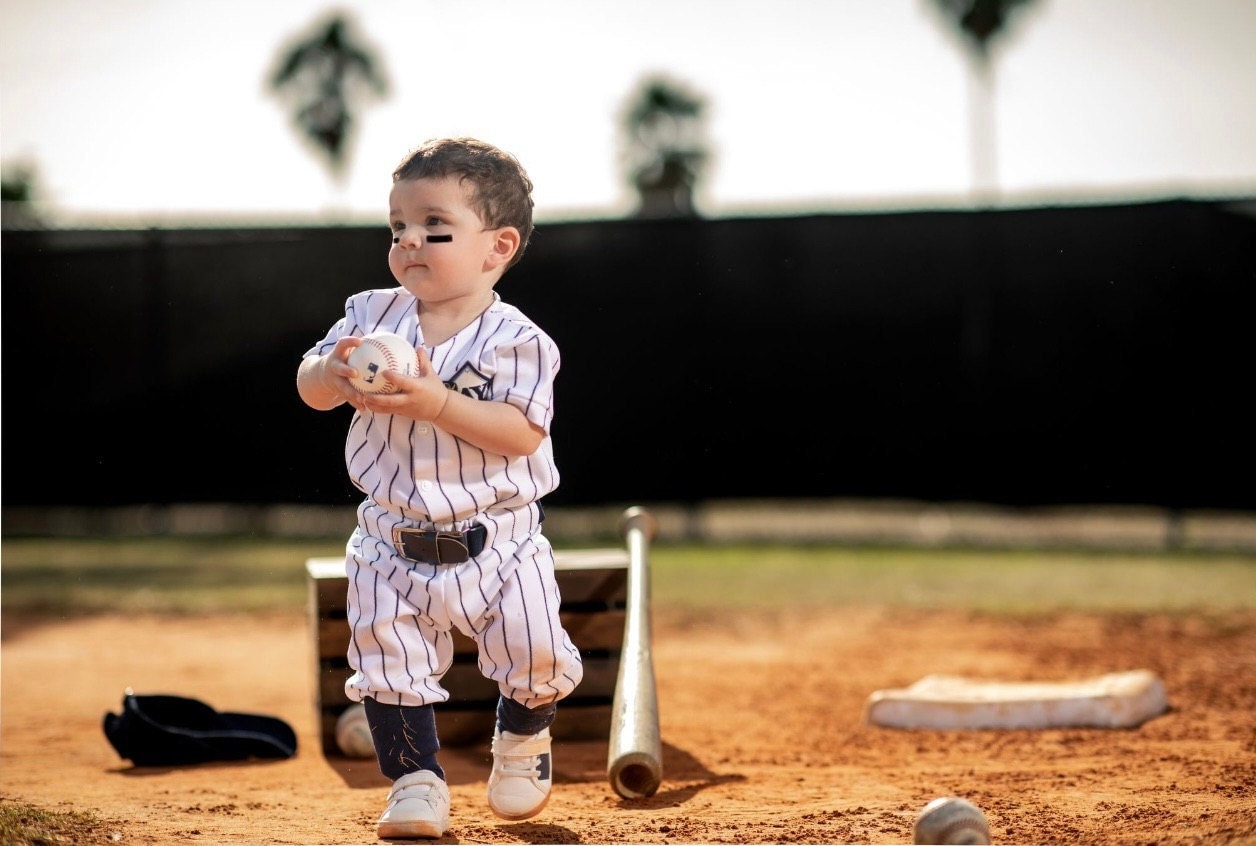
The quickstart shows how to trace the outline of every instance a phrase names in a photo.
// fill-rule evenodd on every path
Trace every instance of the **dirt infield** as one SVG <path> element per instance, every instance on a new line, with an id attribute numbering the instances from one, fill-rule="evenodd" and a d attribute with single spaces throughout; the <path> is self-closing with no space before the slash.
<path id="1" fill-rule="evenodd" d="M 936 795 L 965 795 L 986 812 L 995 843 L 1256 844 L 1256 612 L 1175 616 L 1060 615 L 1025 621 L 967 614 L 857 608 L 832 610 L 823 620 L 755 615 L 697 618 L 656 612 L 653 635 L 664 755 L 664 785 L 651 799 L 624 802 L 606 783 L 606 743 L 568 742 L 555 748 L 555 796 L 541 817 L 520 824 L 497 820 L 486 808 L 487 746 L 442 752 L 454 796 L 450 843 L 911 843 L 914 813 Z M 93 811 L 106 823 L 77 842 L 329 844 L 370 843 L 388 785 L 372 764 L 322 757 L 313 701 L 313 647 L 304 615 L 293 613 L 263 618 L 238 616 L 64 619 L 37 623 L 10 615 L 4 622 L 0 740 L 0 797 L 54 811 Z M 872 690 L 907 685 L 930 672 L 1044 682 L 1138 668 L 1157 672 L 1167 687 L 1171 710 L 1135 729 L 1066 729 L 956 732 L 908 731 L 863 725 L 862 708 Z M 117 710 L 126 686 L 140 693 L 171 693 L 199 698 L 220 709 L 277 715 L 295 727 L 302 747 L 292 760 L 141 769 L 119 759 L 102 735 L 103 713 Z"/>

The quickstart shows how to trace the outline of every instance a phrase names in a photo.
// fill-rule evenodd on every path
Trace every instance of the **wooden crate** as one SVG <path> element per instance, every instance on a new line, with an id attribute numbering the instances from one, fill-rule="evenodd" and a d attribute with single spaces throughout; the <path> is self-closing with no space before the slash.
<path id="1" fill-rule="evenodd" d="M 558 739 L 608 739 L 623 638 L 629 557 L 626 549 L 610 548 L 556 551 L 556 575 L 562 597 L 561 620 L 582 655 L 585 677 L 573 694 L 562 701 L 551 733 Z M 343 558 L 309 558 L 306 563 L 309 586 L 309 616 L 316 657 L 314 689 L 324 755 L 341 757 L 334 735 L 336 719 L 350 704 L 343 687 L 351 672 L 346 658 L 349 640 L 346 603 L 348 584 Z M 450 701 L 435 706 L 441 743 L 446 747 L 490 742 L 493 730 L 497 697 L 496 684 L 479 674 L 475 643 L 455 629 L 452 633 L 455 652 L 453 664 L 441 683 L 450 691 Z"/>

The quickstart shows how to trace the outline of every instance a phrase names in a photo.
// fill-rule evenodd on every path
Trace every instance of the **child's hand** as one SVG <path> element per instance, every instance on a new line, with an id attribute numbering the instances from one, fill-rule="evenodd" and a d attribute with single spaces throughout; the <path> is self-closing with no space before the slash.
<path id="1" fill-rule="evenodd" d="M 363 409 L 362 399 L 363 395 L 347 380 L 357 372 L 347 364 L 348 357 L 362 342 L 362 338 L 354 336 L 345 336 L 338 339 L 336 345 L 324 358 L 322 365 L 322 381 L 325 387 L 336 394 L 346 402 L 359 410 Z"/>
<path id="2" fill-rule="evenodd" d="M 418 376 L 408 377 L 394 371 L 384 371 L 383 375 L 398 390 L 388 394 L 357 394 L 354 404 L 359 409 L 364 408 L 376 413 L 396 414 L 426 421 L 433 421 L 439 416 L 450 396 L 450 392 L 434 369 L 424 347 L 417 348 L 418 364 Z"/>

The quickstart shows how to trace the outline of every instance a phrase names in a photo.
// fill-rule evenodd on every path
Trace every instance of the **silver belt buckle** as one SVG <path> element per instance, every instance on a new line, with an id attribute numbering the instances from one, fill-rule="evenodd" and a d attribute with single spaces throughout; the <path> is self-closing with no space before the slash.
<path id="1" fill-rule="evenodd" d="M 409 560 L 436 565 L 462 563 L 470 559 L 469 550 L 464 532 L 420 529 L 411 529 L 400 527 L 394 527 L 392 533 L 395 547 L 400 555 Z"/>

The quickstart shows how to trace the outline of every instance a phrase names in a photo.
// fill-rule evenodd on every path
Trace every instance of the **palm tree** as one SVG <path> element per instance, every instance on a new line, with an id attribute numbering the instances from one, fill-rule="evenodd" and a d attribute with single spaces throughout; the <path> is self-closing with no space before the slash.
<path id="1" fill-rule="evenodd" d="M 639 203 L 635 216 L 640 218 L 697 217 L 692 196 L 710 155 L 703 139 L 705 99 L 686 91 L 676 83 L 656 74 L 642 81 L 631 99 L 623 117 L 624 151 L 629 180 L 638 193 Z"/>
<path id="2" fill-rule="evenodd" d="M 295 110 L 293 114 L 294 125 L 304 139 L 310 142 L 323 155 L 333 178 L 339 181 L 344 175 L 348 150 L 361 104 L 368 95 L 382 97 L 388 94 L 388 84 L 378 59 L 366 48 L 359 45 L 352 34 L 349 19 L 342 13 L 336 13 L 310 37 L 296 42 L 282 52 L 278 68 L 269 79 L 269 86 L 276 95 L 290 99 Z"/>
<path id="3" fill-rule="evenodd" d="M 970 116 L 972 123 L 972 162 L 976 195 L 983 200 L 995 194 L 997 183 L 997 162 L 993 115 L 994 93 L 994 76 L 990 51 L 992 40 L 1005 30 L 1009 18 L 1017 8 L 1031 4 L 1035 0 L 931 0 L 950 22 L 957 26 L 973 64 L 975 90 L 970 101 Z"/>
<path id="4" fill-rule="evenodd" d="M 1004 241 L 993 217 L 979 215 L 966 239 L 975 257 L 975 271 L 964 275 L 960 333 L 960 347 L 963 361 L 962 380 L 958 388 L 975 421 L 997 420 L 990 396 L 990 368 L 994 355 L 993 324 L 996 319 L 992 284 L 1008 274 Z M 930 0 L 951 23 L 955 24 L 973 62 L 973 79 L 976 83 L 970 103 L 972 125 L 972 163 L 977 205 L 986 206 L 996 192 L 997 176 L 993 121 L 994 83 L 990 49 L 992 40 L 1004 31 L 1009 17 L 1017 7 L 1029 5 L 1034 0 Z"/>
<path id="5" fill-rule="evenodd" d="M 38 183 L 35 165 L 27 162 L 3 163 L 0 169 L 0 228 L 29 228 L 42 226 L 44 222 L 37 203 Z"/>

